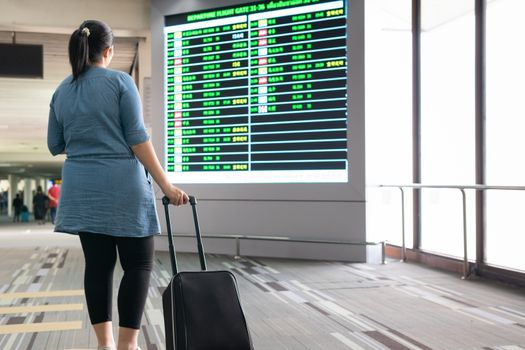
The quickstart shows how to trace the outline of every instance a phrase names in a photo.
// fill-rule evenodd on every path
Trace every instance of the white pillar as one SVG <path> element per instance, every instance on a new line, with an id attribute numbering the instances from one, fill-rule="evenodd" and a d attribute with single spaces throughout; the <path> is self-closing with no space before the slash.
<path id="1" fill-rule="evenodd" d="M 13 175 L 8 175 L 9 186 L 8 195 L 8 216 L 12 216 L 13 214 L 12 202 L 15 197 L 17 192 L 18 192 L 18 181 L 19 181 L 18 177 L 17 177 Z"/>
<path id="2" fill-rule="evenodd" d="M 145 98 L 143 88 L 144 78 L 148 78 L 151 77 L 151 39 L 149 33 L 146 38 L 139 39 L 138 46 L 138 78 L 137 76 L 138 83 L 138 87 L 141 97 Z"/>
<path id="3" fill-rule="evenodd" d="M 42 187 L 42 191 L 45 192 L 46 192 L 46 186 L 47 188 L 46 182 L 47 182 L 45 178 L 39 178 L 37 184 L 37 186 L 41 186 Z"/>
<path id="4" fill-rule="evenodd" d="M 31 179 L 28 178 L 24 179 L 25 184 L 24 185 L 24 195 L 23 202 L 24 200 L 24 205 L 26 205 L 29 210 L 29 212 L 30 212 L 34 211 L 32 210 L 33 206 L 32 207 L 33 195 L 32 190 L 33 188 L 32 184 L 33 180 Z"/>

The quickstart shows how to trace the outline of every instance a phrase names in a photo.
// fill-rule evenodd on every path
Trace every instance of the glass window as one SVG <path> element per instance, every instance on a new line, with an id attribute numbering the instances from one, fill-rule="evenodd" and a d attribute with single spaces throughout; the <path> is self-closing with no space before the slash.
<path id="1" fill-rule="evenodd" d="M 411 61 L 411 0 L 366 0 L 365 5 L 365 52 L 366 140 L 366 181 L 368 185 L 406 183 L 412 182 L 412 131 L 411 78 L 412 74 Z M 367 189 L 367 240 L 388 239 L 390 243 L 401 244 L 401 206 L 400 191 L 396 189 L 379 189 L 370 185 Z M 407 247 L 412 245 L 412 225 L 411 191 L 407 191 L 406 225 L 407 239 Z"/>
<path id="2" fill-rule="evenodd" d="M 422 0 L 421 70 L 421 151 L 422 183 L 450 185 L 459 184 L 473 184 L 475 180 L 475 112 L 474 108 L 475 66 L 475 21 L 473 0 Z M 463 232 L 461 195 L 458 190 L 422 190 L 422 226 L 421 249 L 459 257 L 463 256 Z M 468 216 L 467 224 L 469 233 L 469 257 L 475 259 L 475 195 L 470 195 L 467 202 Z"/>
<path id="3" fill-rule="evenodd" d="M 487 6 L 486 51 L 487 58 L 486 65 L 486 182 L 492 185 L 525 185 L 525 162 L 523 162 L 523 152 L 525 148 L 525 108 L 524 99 L 525 65 L 525 47 L 522 43 L 525 36 L 525 27 L 523 23 L 523 13 L 525 13 L 525 1 L 521 0 L 490 1 Z M 522 252 L 525 241 L 525 191 L 501 191 L 491 190 L 486 192 L 486 263 L 525 271 L 525 259 Z"/>

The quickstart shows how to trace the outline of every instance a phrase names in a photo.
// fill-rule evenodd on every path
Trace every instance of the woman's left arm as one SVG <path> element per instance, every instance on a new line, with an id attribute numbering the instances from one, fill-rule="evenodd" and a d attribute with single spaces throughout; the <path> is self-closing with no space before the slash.
<path id="1" fill-rule="evenodd" d="M 49 114 L 48 125 L 47 140 L 48 148 L 52 155 L 57 155 L 65 152 L 65 142 L 63 133 L 63 129 L 58 121 L 54 111 L 53 105 L 51 103 Z"/>

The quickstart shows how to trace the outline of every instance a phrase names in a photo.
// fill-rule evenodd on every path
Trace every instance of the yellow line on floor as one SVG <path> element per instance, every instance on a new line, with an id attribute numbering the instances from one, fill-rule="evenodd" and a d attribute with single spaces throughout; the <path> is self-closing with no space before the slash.
<path id="1" fill-rule="evenodd" d="M 0 334 L 23 333 L 45 332 L 52 331 L 60 331 L 82 329 L 82 321 L 70 321 L 68 322 L 54 322 L 38 323 L 20 324 L 4 325 L 0 325 Z"/>
<path id="2" fill-rule="evenodd" d="M 38 305 L 22 306 L 4 307 L 0 307 L 0 315 L 3 314 L 29 313 L 46 312 L 74 311 L 83 310 L 83 304 L 78 303 L 76 304 L 58 304 Z"/>
<path id="3" fill-rule="evenodd" d="M 77 290 L 61 290 L 49 291 L 27 292 L 20 292 L 6 293 L 0 294 L 0 299 L 6 299 L 29 298 L 55 297 L 78 296 L 83 296 L 85 292 L 81 289 Z"/>

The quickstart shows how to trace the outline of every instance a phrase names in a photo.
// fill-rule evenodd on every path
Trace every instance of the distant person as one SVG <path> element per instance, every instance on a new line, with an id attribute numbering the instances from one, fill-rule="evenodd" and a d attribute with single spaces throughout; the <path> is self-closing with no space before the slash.
<path id="1" fill-rule="evenodd" d="M 20 222 L 20 215 L 23 204 L 23 200 L 21 199 L 20 194 L 19 195 L 18 192 L 13 200 L 12 205 L 14 211 L 13 222 Z"/>
<path id="2" fill-rule="evenodd" d="M 4 194 L 2 193 L 0 193 L 0 215 L 2 215 L 4 211 Z"/>
<path id="3" fill-rule="evenodd" d="M 48 201 L 48 197 L 44 194 L 41 186 L 38 186 L 37 189 L 36 193 L 33 198 L 33 211 L 35 219 L 36 220 L 38 224 L 45 224 L 45 220 L 47 209 Z"/>
<path id="4" fill-rule="evenodd" d="M 55 221 L 58 204 L 60 195 L 60 187 L 57 185 L 55 181 L 52 181 L 52 185 L 50 189 L 48 191 L 48 196 L 49 200 L 48 205 L 50 211 L 50 215 L 52 224 L 55 224 Z"/>
<path id="5" fill-rule="evenodd" d="M 7 211 L 8 207 L 8 192 L 6 191 L 5 190 L 2 194 L 1 205 L 3 209 L 3 210 Z"/>
<path id="6" fill-rule="evenodd" d="M 140 96 L 133 80 L 127 73 L 107 69 L 113 57 L 113 33 L 109 26 L 99 21 L 89 20 L 84 22 L 72 34 L 69 41 L 69 59 L 73 73 L 59 85 L 51 100 L 48 127 L 48 147 L 53 156 L 65 152 L 67 157 L 62 170 L 61 194 L 56 219 L 55 231 L 79 235 L 85 259 L 84 287 L 88 311 L 100 348 L 111 350 L 117 349 L 113 335 L 112 320 L 112 283 L 117 251 L 124 271 L 118 294 L 119 332 L 118 337 L 118 349 L 137 349 L 142 316 L 148 292 L 154 252 L 154 235 L 159 233 L 160 229 L 155 207 L 155 196 L 145 168 L 173 204 L 180 205 L 187 203 L 188 197 L 184 191 L 172 185 L 163 170 L 144 126 Z"/>
<path id="7" fill-rule="evenodd" d="M 23 222 L 29 222 L 29 218 L 30 218 L 28 207 L 25 205 L 23 205 L 21 209 L 20 216 L 20 221 Z"/>

